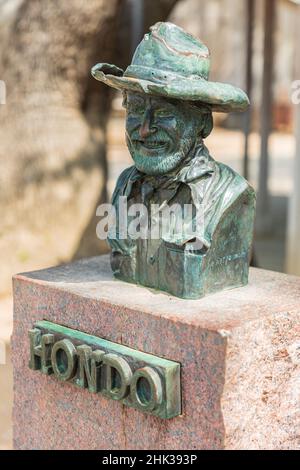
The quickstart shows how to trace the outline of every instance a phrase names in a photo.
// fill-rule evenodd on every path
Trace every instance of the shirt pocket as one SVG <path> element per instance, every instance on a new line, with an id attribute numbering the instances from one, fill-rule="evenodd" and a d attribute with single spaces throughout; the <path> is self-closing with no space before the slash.
<path id="1" fill-rule="evenodd" d="M 185 260 L 184 247 L 179 246 L 172 243 L 164 242 L 162 248 L 162 252 L 159 258 L 161 266 L 159 270 L 160 276 L 160 284 L 162 285 L 162 289 L 172 294 L 177 296 L 182 297 L 184 292 L 184 270 Z"/>
<path id="2" fill-rule="evenodd" d="M 166 291 L 174 295 L 184 298 L 197 298 L 202 295 L 203 285 L 203 276 L 202 276 L 204 256 L 201 250 L 197 251 L 187 251 L 184 246 L 177 245 L 166 242 L 164 244 L 164 256 L 160 257 L 165 266 L 160 266 L 160 273 L 162 273 L 162 277 L 161 281 Z"/>

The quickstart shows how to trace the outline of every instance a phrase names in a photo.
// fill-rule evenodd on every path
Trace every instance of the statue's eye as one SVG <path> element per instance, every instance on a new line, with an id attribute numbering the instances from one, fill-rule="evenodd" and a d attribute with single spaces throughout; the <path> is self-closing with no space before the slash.
<path id="1" fill-rule="evenodd" d="M 155 116 L 157 117 L 168 118 L 172 118 L 173 116 L 173 114 L 171 110 L 166 108 L 167 109 L 159 109 L 155 110 Z"/>
<path id="2" fill-rule="evenodd" d="M 135 115 L 141 115 L 145 112 L 144 107 L 140 106 L 132 105 L 128 104 L 130 105 L 127 105 L 127 112 L 128 112 Z"/>

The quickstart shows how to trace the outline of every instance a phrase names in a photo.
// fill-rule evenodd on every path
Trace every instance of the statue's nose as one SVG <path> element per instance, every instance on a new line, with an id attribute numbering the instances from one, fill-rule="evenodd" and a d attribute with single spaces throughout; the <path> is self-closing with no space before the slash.
<path id="1" fill-rule="evenodd" d="M 142 139 L 144 139 L 148 137 L 150 135 L 156 132 L 156 130 L 157 130 L 155 126 L 153 126 L 151 111 L 150 110 L 146 110 L 144 114 L 143 119 L 141 123 L 141 125 L 139 129 L 139 134 Z"/>

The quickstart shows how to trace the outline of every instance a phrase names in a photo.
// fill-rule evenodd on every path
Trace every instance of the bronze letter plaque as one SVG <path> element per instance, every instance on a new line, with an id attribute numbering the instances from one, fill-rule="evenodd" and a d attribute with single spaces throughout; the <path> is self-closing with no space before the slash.
<path id="1" fill-rule="evenodd" d="M 162 358 L 75 330 L 46 321 L 40 321 L 35 324 L 33 329 L 29 330 L 30 348 L 30 358 L 29 367 L 33 370 L 38 370 L 47 375 L 53 374 L 58 380 L 72 383 L 82 388 L 86 388 L 92 393 L 98 393 L 108 398 L 119 401 L 128 406 L 166 419 L 178 416 L 181 412 L 180 363 Z"/>

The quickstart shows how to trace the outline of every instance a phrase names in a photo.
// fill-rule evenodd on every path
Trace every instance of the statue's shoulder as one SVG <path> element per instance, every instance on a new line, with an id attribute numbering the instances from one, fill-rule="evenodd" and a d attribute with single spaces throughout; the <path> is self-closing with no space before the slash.
<path id="1" fill-rule="evenodd" d="M 130 179 L 136 172 L 137 171 L 135 166 L 133 165 L 123 170 L 119 176 L 117 180 L 115 188 L 112 197 L 112 202 L 114 202 L 117 196 L 121 196 L 123 193 L 127 184 Z"/>
<path id="2" fill-rule="evenodd" d="M 219 182 L 223 189 L 223 194 L 225 198 L 227 207 L 229 206 L 242 196 L 246 199 L 249 198 L 249 202 L 255 200 L 255 191 L 245 178 L 239 174 L 234 170 L 225 164 L 219 162 L 215 162 L 218 168 L 219 178 Z"/>
<path id="3" fill-rule="evenodd" d="M 216 229 L 222 221 L 226 223 L 228 212 L 234 211 L 235 214 L 243 213 L 240 208 L 247 205 L 249 214 L 253 214 L 255 207 L 255 192 L 248 182 L 240 175 L 231 168 L 222 163 L 215 161 L 215 170 L 211 182 L 205 195 L 204 204 L 206 227 L 206 238 L 211 243 Z"/>
<path id="4" fill-rule="evenodd" d="M 123 170 L 119 176 L 117 180 L 117 185 L 121 185 L 125 184 L 128 180 L 136 171 L 136 167 L 133 165 Z"/>

